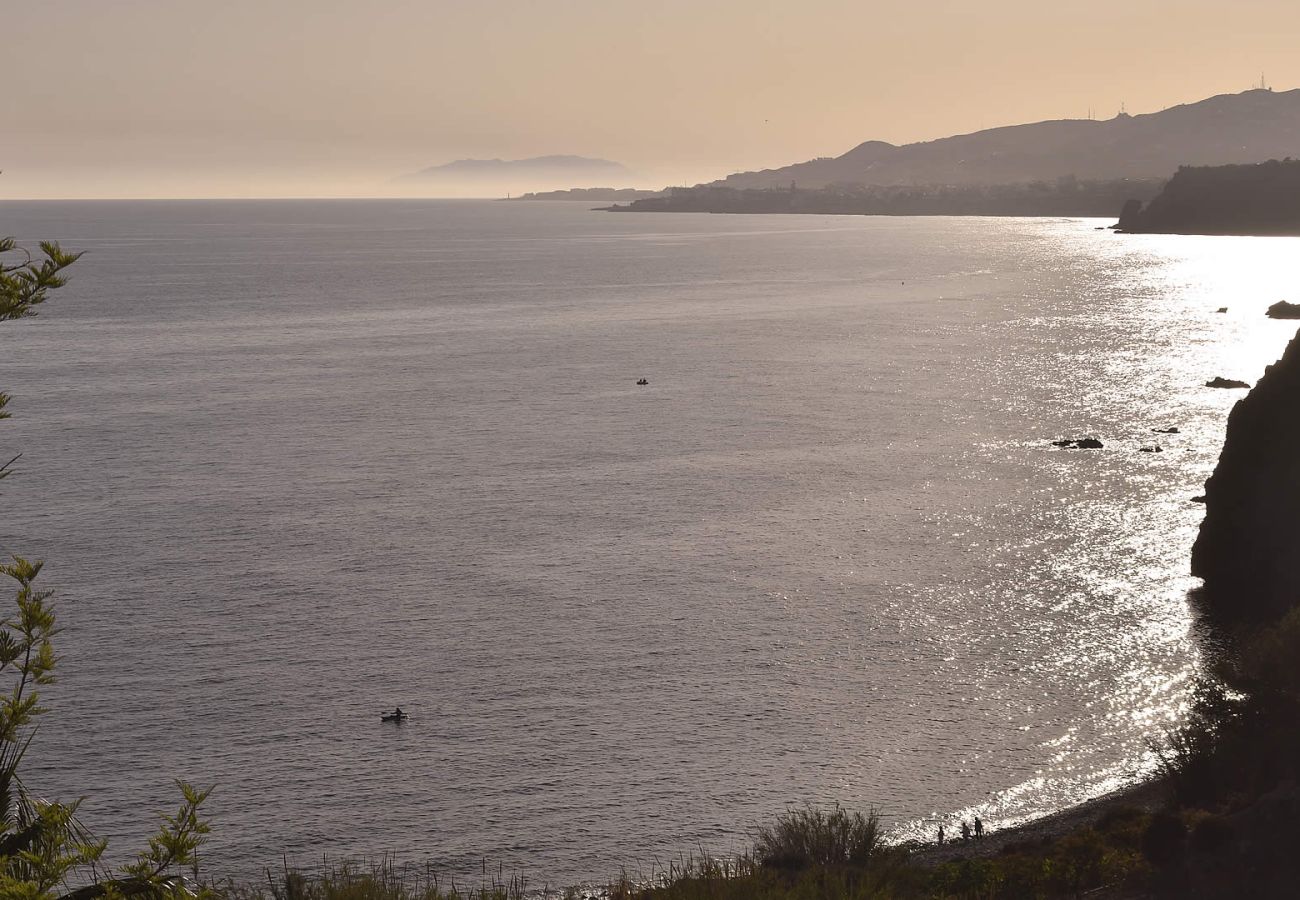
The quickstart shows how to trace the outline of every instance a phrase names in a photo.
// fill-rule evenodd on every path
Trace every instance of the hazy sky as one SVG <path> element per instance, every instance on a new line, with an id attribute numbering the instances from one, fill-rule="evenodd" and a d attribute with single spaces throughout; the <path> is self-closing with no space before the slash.
<path id="1" fill-rule="evenodd" d="M 129 0 L 0 0 L 0 70 L 7 102 L 0 138 L 0 196 L 229 196 L 393 193 L 392 176 L 462 157 L 517 157 L 566 152 L 619 160 L 640 174 L 634 186 L 657 187 L 843 152 L 866 138 L 906 142 L 1024 121 L 1114 114 L 1122 101 L 1134 114 L 1249 87 L 1263 73 L 1277 89 L 1300 87 L 1300 3 L 1295 0 L 1065 0 L 900 0 Z"/>

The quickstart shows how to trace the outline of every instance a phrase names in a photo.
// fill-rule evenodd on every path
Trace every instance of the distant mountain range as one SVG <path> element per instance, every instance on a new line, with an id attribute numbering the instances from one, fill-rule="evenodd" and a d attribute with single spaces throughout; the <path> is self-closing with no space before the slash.
<path id="1" fill-rule="evenodd" d="M 734 174 L 711 185 L 743 189 L 788 188 L 792 182 L 801 188 L 821 188 L 838 184 L 877 185 L 1001 185 L 1074 176 L 1080 179 L 1103 179 L 1168 177 L 1181 165 L 1212 165 L 1255 162 L 1300 155 L 1300 89 L 1281 92 L 1260 89 L 1227 94 L 1145 115 L 1119 115 L 1109 120 L 1058 120 L 996 128 L 936 140 L 898 146 L 880 141 L 868 141 L 837 157 L 820 158 L 776 169 Z"/>
<path id="2" fill-rule="evenodd" d="M 550 155 L 516 160 L 488 159 L 463 159 L 427 168 L 412 174 L 403 176 L 403 180 L 432 180 L 487 181 L 537 179 L 549 182 L 559 178 L 575 181 L 584 181 L 593 178 L 604 179 L 606 184 L 611 177 L 625 178 L 632 174 L 624 165 L 610 160 L 569 155 Z"/>

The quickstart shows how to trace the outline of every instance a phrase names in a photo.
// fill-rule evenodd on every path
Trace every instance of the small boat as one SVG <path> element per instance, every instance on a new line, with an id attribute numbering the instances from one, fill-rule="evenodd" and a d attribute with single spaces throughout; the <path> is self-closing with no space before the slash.
<path id="1" fill-rule="evenodd" d="M 399 710 L 395 712 L 387 714 L 381 714 L 381 722 L 393 722 L 400 723 L 410 718 L 411 717 L 407 714 Z"/>

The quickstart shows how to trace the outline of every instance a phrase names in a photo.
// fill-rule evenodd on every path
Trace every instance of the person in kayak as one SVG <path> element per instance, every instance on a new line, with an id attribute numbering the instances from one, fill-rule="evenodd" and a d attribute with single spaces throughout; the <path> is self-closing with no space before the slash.
<path id="1" fill-rule="evenodd" d="M 402 711 L 400 707 L 396 707 L 393 717 L 400 720 L 406 717 L 406 714 Z"/>

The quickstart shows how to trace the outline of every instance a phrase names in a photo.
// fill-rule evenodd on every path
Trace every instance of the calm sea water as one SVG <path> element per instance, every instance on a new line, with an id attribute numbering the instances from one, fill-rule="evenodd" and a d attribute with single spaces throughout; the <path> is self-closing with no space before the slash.
<path id="1" fill-rule="evenodd" d="M 744 846 L 748 828 L 802 802 L 880 808 L 904 837 L 976 811 L 997 827 L 1112 789 L 1151 765 L 1146 742 L 1180 717 L 1198 662 L 1186 562 L 1202 508 L 1189 502 L 1214 465 L 1234 392 L 1203 388 L 1212 375 L 1255 379 L 1295 330 L 1262 317 L 1266 305 L 1294 295 L 1294 239 L 1118 237 L 1092 221 L 604 215 L 570 203 L 355 202 L 4 203 L 0 231 L 31 241 L 49 236 L 88 253 L 38 318 L 0 328 L 0 386 L 16 396 L 0 450 L 26 454 L 0 496 L 0 552 L 45 557 L 63 622 L 63 674 L 31 755 L 28 783 L 52 797 L 86 796 L 82 821 L 125 852 L 174 801 L 173 777 L 214 784 L 209 868 L 253 878 L 263 865 L 385 853 L 463 873 L 488 862 L 556 884 L 647 869 L 684 851 L 726 852 Z M 1104 451 L 1057 451 L 1051 439 L 1099 435 Z M 412 714 L 400 728 L 378 721 L 395 704 Z"/>

